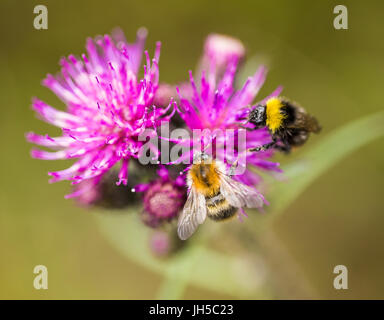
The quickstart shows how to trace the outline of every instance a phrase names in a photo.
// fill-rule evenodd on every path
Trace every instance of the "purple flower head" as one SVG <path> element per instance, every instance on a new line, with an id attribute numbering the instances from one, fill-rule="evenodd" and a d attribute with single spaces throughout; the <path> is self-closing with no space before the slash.
<path id="1" fill-rule="evenodd" d="M 62 136 L 53 138 L 47 135 L 27 134 L 27 140 L 41 146 L 51 148 L 54 152 L 42 150 L 31 150 L 34 158 L 50 160 L 78 158 L 76 162 L 68 169 L 48 173 L 52 176 L 50 183 L 69 179 L 74 185 L 87 180 L 92 183 L 84 183 L 66 198 L 78 196 L 83 192 L 87 192 L 99 183 L 102 176 L 116 164 L 121 163 L 117 184 L 127 185 L 129 158 L 139 158 L 139 151 L 144 142 L 138 141 L 138 137 L 147 127 L 154 128 L 159 126 L 161 121 L 168 121 L 170 116 L 166 114 L 171 105 L 167 108 L 156 109 L 153 105 L 154 96 L 158 86 L 159 72 L 158 65 L 160 53 L 160 43 L 157 44 L 153 60 L 145 50 L 144 74 L 142 78 L 138 78 L 147 30 L 141 28 L 137 34 L 137 41 L 133 44 L 128 44 L 121 30 L 117 30 L 111 37 L 107 35 L 88 39 L 86 45 L 87 55 L 83 54 L 80 60 L 72 55 L 60 61 L 61 73 L 56 76 L 48 75 L 42 83 L 54 92 L 66 105 L 66 111 L 59 111 L 37 99 L 33 99 L 33 109 L 37 112 L 41 119 L 62 129 Z"/>
<path id="2" fill-rule="evenodd" d="M 156 256 L 163 257 L 169 254 L 171 250 L 172 245 L 171 240 L 169 234 L 163 231 L 156 231 L 152 236 L 151 234 L 150 243 L 150 248 L 151 250 Z"/>
<path id="3" fill-rule="evenodd" d="M 170 100 L 171 99 L 176 96 L 176 86 L 165 83 L 160 83 L 156 92 L 156 94 L 154 98 L 154 103 L 156 106 L 163 107 L 168 105 Z"/>
<path id="4" fill-rule="evenodd" d="M 186 191 L 184 178 L 180 176 L 175 179 L 171 178 L 167 169 L 162 166 L 157 172 L 159 178 L 149 183 L 137 185 L 133 191 L 138 192 L 143 192 L 143 200 L 144 210 L 142 216 L 144 223 L 152 227 L 157 227 L 163 222 L 169 221 L 176 217 L 183 206 L 186 199 Z"/>
<path id="5" fill-rule="evenodd" d="M 204 53 L 200 63 L 203 70 L 208 68 L 213 61 L 215 65 L 215 70 L 218 74 L 222 74 L 225 70 L 228 64 L 229 63 L 234 60 L 241 61 L 244 59 L 246 51 L 244 46 L 242 42 L 238 39 L 226 35 L 216 34 L 211 34 L 207 36 L 204 45 Z"/>
<path id="6" fill-rule="evenodd" d="M 209 69 L 212 61 L 215 61 L 215 70 L 218 74 L 222 74 L 225 70 L 228 63 L 234 59 L 241 61 L 245 58 L 245 48 L 242 42 L 238 39 L 226 35 L 216 34 L 211 34 L 207 36 L 204 45 L 204 52 L 198 64 L 198 68 L 200 71 Z M 183 93 L 184 98 L 191 98 L 193 95 L 193 89 L 190 82 L 181 82 L 178 86 L 165 83 L 160 84 L 155 96 L 155 105 L 160 106 L 167 106 L 171 98 L 175 98 L 178 103 L 177 86 Z"/>
<path id="7" fill-rule="evenodd" d="M 151 251 L 156 257 L 161 258 L 166 258 L 171 256 L 176 253 L 181 249 L 184 248 L 188 241 L 180 240 L 176 235 L 176 234 L 172 228 L 168 228 L 167 227 L 168 231 L 160 229 L 156 229 L 150 234 L 149 243 L 149 247 Z"/>
<path id="8" fill-rule="evenodd" d="M 78 204 L 85 207 L 89 206 L 97 202 L 100 198 L 101 197 L 100 184 L 94 181 L 95 178 L 91 179 L 88 179 L 81 182 L 74 187 L 74 191 L 77 195 L 76 199 Z"/>
<path id="9" fill-rule="evenodd" d="M 207 45 L 213 41 L 207 38 L 205 58 L 209 59 L 206 65 L 207 69 L 202 71 L 200 81 L 196 83 L 190 71 L 190 82 L 193 93 L 191 98 L 188 92 L 185 96 L 182 87 L 178 91 L 179 95 L 178 112 L 189 129 L 210 129 L 213 135 L 203 137 L 203 144 L 211 143 L 216 145 L 214 157 L 224 159 L 228 165 L 235 163 L 240 155 L 235 152 L 232 156 L 225 152 L 225 147 L 228 143 L 229 138 L 235 141 L 244 125 L 244 121 L 257 94 L 265 81 L 267 71 L 265 67 L 260 67 L 253 76 L 249 77 L 241 89 L 236 91 L 234 87 L 234 82 L 239 60 L 242 56 L 238 50 L 238 54 L 228 54 L 224 52 L 224 56 L 220 56 L 220 50 L 214 51 L 215 48 L 226 48 L 228 45 L 213 46 Z M 280 171 L 279 164 L 267 160 L 272 156 L 273 150 L 262 152 L 246 152 L 245 159 L 247 165 L 252 165 L 264 170 L 273 171 Z M 267 129 L 262 129 L 246 131 L 246 143 L 245 150 L 271 142 L 271 137 Z M 246 170 L 244 174 L 234 176 L 238 180 L 249 185 L 256 185 L 260 180 L 259 176 L 250 170 Z M 263 102 L 272 97 L 279 95 L 282 90 L 280 86 L 269 96 L 256 104 Z M 178 142 L 196 146 L 200 141 L 183 140 Z M 218 72 L 218 68 L 223 68 L 222 61 L 226 61 L 226 67 L 224 72 Z M 216 135 L 215 130 L 222 129 L 223 135 Z M 231 134 L 225 132 L 232 128 Z M 191 159 L 193 155 L 186 155 Z"/>

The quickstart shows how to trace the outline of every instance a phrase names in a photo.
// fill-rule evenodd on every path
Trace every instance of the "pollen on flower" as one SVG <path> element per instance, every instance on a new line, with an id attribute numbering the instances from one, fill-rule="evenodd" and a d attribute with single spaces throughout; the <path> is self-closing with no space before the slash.
<path id="1" fill-rule="evenodd" d="M 142 221 L 150 227 L 157 227 L 165 221 L 169 221 L 176 217 L 184 204 L 186 197 L 185 181 L 181 176 L 174 179 L 171 177 L 168 171 L 165 167 L 161 167 L 157 172 L 158 178 L 146 184 L 141 184 L 135 188 L 142 192 L 143 204 Z"/>

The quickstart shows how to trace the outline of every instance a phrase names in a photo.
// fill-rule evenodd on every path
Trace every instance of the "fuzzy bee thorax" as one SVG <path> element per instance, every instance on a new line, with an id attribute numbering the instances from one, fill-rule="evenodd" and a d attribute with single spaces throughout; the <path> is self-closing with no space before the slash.
<path id="1" fill-rule="evenodd" d="M 286 116 L 285 114 L 281 112 L 281 110 L 284 106 L 281 99 L 280 99 L 276 97 L 269 99 L 266 103 L 266 123 L 267 127 L 271 130 L 272 133 L 275 133 L 283 124 L 283 122 Z"/>
<path id="2" fill-rule="evenodd" d="M 220 179 L 219 175 L 215 161 L 206 162 L 202 161 L 199 163 L 193 164 L 189 172 L 189 175 L 191 182 L 196 190 L 201 193 L 205 196 L 208 197 L 216 195 L 220 189 Z"/>

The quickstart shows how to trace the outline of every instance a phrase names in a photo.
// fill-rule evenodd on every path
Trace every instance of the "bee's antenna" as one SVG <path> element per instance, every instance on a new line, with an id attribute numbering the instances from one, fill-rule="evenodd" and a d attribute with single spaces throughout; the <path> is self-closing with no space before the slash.
<path id="1" fill-rule="evenodd" d="M 212 143 L 212 138 L 211 141 L 205 145 L 204 146 L 202 152 L 201 150 L 201 154 L 206 154 L 205 151 L 210 147 Z M 202 141 L 203 143 L 203 140 Z"/>
<path id="2" fill-rule="evenodd" d="M 233 176 L 235 172 L 236 168 L 238 165 L 238 157 L 231 165 L 230 169 L 229 170 L 229 176 Z"/>
<path id="3" fill-rule="evenodd" d="M 245 130 L 250 131 L 254 131 L 255 129 L 244 126 L 249 123 L 249 120 L 247 120 L 247 122 L 240 124 L 239 123 L 239 127 Z"/>
<path id="4" fill-rule="evenodd" d="M 248 106 L 245 106 L 239 109 L 242 110 L 247 109 L 252 110 L 252 106 L 250 105 L 246 105 Z"/>
<path id="5" fill-rule="evenodd" d="M 212 143 L 213 142 L 211 142 L 207 144 L 202 151 L 202 153 L 206 153 L 205 152 L 209 147 Z"/>

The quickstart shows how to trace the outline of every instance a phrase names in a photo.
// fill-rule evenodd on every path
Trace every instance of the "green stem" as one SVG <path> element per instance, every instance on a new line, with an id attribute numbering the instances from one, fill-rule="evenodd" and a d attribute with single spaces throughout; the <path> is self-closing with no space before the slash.
<path id="1" fill-rule="evenodd" d="M 361 147 L 384 135 L 384 112 L 379 112 L 357 120 L 335 130 L 322 139 L 322 141 L 302 155 L 300 160 L 295 160 L 295 162 L 289 165 L 284 169 L 285 175 L 288 179 L 288 183 L 276 183 L 275 187 L 269 196 L 272 204 L 270 210 L 271 211 L 270 220 L 274 220 L 317 178 L 323 174 L 329 169 L 334 166 L 340 161 Z"/>
<path id="2" fill-rule="evenodd" d="M 97 217 L 101 229 L 106 237 L 115 248 L 128 258 L 144 266 L 148 269 L 164 275 L 164 281 L 159 290 L 156 298 L 171 299 L 181 298 L 189 283 L 210 290 L 242 298 L 268 298 L 268 289 L 263 279 L 257 282 L 257 277 L 253 278 L 249 276 L 252 272 L 259 274 L 254 264 L 248 262 L 238 252 L 234 252 L 230 255 L 218 252 L 203 246 L 207 238 L 195 236 L 184 251 L 165 261 L 160 261 L 153 256 L 148 248 L 148 241 L 149 233 L 148 228 L 143 227 L 136 215 L 109 216 L 105 213 Z M 273 189 L 268 198 L 272 204 L 269 209 L 271 213 L 265 217 L 266 223 L 262 224 L 264 231 L 266 226 L 275 219 L 320 175 L 363 145 L 367 144 L 384 135 L 384 112 L 380 112 L 353 122 L 329 134 L 318 144 L 302 155 L 302 159 L 288 166 L 285 170 L 286 177 L 290 180 L 286 183 L 276 182 Z M 257 218 L 257 223 L 250 222 L 243 224 L 255 235 L 262 236 L 258 231 L 261 222 Z M 211 231 L 209 223 L 205 223 L 203 235 L 207 235 Z"/>

